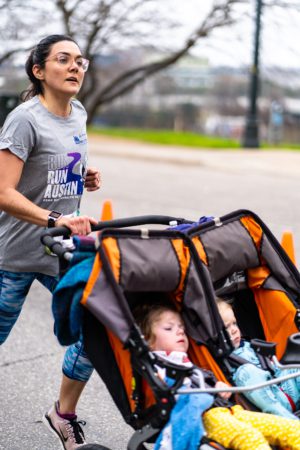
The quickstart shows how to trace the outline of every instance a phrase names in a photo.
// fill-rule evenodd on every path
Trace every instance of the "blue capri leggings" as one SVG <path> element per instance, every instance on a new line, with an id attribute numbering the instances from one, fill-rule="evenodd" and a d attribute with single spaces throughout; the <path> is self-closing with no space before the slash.
<path id="1" fill-rule="evenodd" d="M 12 272 L 0 270 L 0 346 L 4 343 L 17 320 L 21 312 L 25 299 L 34 280 L 37 280 L 51 292 L 53 291 L 56 286 L 58 279 L 54 277 L 34 272 Z M 83 343 L 80 341 L 68 348 L 65 354 L 62 369 L 63 373 L 69 378 L 80 381 L 88 381 L 93 371 L 93 367 L 86 354 L 83 347 Z"/>

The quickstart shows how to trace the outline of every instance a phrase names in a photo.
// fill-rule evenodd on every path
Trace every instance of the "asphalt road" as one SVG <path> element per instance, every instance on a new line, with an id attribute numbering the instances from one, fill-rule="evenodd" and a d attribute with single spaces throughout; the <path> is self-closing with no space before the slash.
<path id="1" fill-rule="evenodd" d="M 105 139 L 99 140 L 91 139 L 91 154 L 90 163 L 101 168 L 104 187 L 99 192 L 86 194 L 82 206 L 82 211 L 99 218 L 104 199 L 112 200 L 114 218 L 146 214 L 164 214 L 196 219 L 204 215 L 219 216 L 238 209 L 250 209 L 261 217 L 279 240 L 285 230 L 291 230 L 294 236 L 295 252 L 300 258 L 300 216 L 299 199 L 300 152 L 219 152 L 188 150 L 145 145 Z M 0 350 L 0 450 L 55 450 L 61 447 L 56 439 L 40 421 L 42 414 L 57 397 L 60 380 L 60 368 L 64 350 L 57 342 L 52 332 L 51 296 L 38 283 L 33 285 L 20 318 L 6 343 Z M 87 386 L 78 408 L 79 417 L 87 421 L 85 432 L 90 441 L 101 443 L 113 450 L 125 450 L 132 430 L 125 424 L 109 397 L 99 377 L 95 373 Z"/>

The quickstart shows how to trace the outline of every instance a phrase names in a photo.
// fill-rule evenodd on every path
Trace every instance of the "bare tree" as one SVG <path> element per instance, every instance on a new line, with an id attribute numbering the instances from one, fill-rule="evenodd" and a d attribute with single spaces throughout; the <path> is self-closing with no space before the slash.
<path id="1" fill-rule="evenodd" d="M 193 31 L 187 40 L 176 50 L 162 52 L 159 60 L 138 64 L 134 61 L 127 61 L 126 65 L 118 63 L 111 66 L 114 73 L 112 77 L 112 70 L 105 74 L 105 70 L 97 65 L 97 55 L 102 52 L 104 48 L 116 46 L 121 39 L 130 42 L 133 38 L 136 42 L 143 43 L 149 41 L 149 36 L 153 36 L 153 31 L 157 32 L 157 28 L 166 27 L 170 30 L 175 25 L 163 19 L 156 11 L 157 2 L 150 0 L 134 0 L 127 2 L 120 0 L 114 0 L 106 1 L 102 0 L 94 1 L 78 0 L 72 3 L 67 0 L 57 0 L 56 4 L 62 15 L 65 31 L 75 37 L 79 35 L 83 37 L 82 50 L 91 62 L 91 69 L 87 74 L 85 84 L 80 94 L 80 99 L 84 104 L 88 112 L 90 122 L 99 108 L 131 90 L 146 79 L 160 71 L 175 63 L 192 49 L 201 38 L 206 38 L 214 29 L 231 25 L 236 19 L 235 14 L 235 7 L 244 2 L 240 0 L 224 0 L 214 1 L 208 14 L 203 18 L 197 29 Z M 80 15 L 80 10 L 85 12 Z M 144 30 L 146 25 L 147 34 Z M 139 26 L 134 26 L 135 22 Z"/>
<path id="2" fill-rule="evenodd" d="M 47 13 L 44 9 L 40 9 L 38 6 L 37 0 L 33 0 L 32 2 L 25 2 L 21 0 L 0 0 L 0 15 L 1 19 L 0 24 L 0 40 L 2 44 L 0 51 L 0 66 L 18 55 L 28 51 L 33 45 L 31 40 L 32 30 L 37 30 L 37 24 L 42 24 L 46 19 Z"/>
<path id="3" fill-rule="evenodd" d="M 211 7 L 205 17 L 200 18 L 200 24 L 178 48 L 171 50 L 161 45 L 163 32 L 173 33 L 177 24 L 169 20 L 170 14 L 164 15 L 161 9 L 163 2 L 159 0 L 49 0 L 25 2 L 20 0 L 0 0 L 0 13 L 4 19 L 0 25 L 0 38 L 10 44 L 0 49 L 0 64 L 8 58 L 25 49 L 43 35 L 55 32 L 62 32 L 74 37 L 78 41 L 84 54 L 90 61 L 90 68 L 86 75 L 85 82 L 79 97 L 87 109 L 89 120 L 91 122 L 97 110 L 103 105 L 128 92 L 146 79 L 173 64 L 189 52 L 200 40 L 208 37 L 218 28 L 230 26 L 240 18 L 240 7 L 251 4 L 250 0 L 211 0 Z M 156 59 L 146 62 L 138 57 L 129 57 L 130 53 L 124 53 L 126 61 L 119 57 L 108 68 L 99 61 L 99 55 L 121 55 L 120 49 L 129 48 L 135 44 L 136 49 L 147 46 L 157 50 Z M 281 0 L 269 0 L 269 2 L 279 3 Z M 35 30 L 34 37 L 31 30 Z"/>
<path id="4" fill-rule="evenodd" d="M 234 9 L 236 5 L 243 3 L 243 0 L 213 0 L 211 9 L 188 39 L 178 49 L 160 51 L 160 59 L 142 64 L 138 58 L 128 58 L 128 54 L 125 63 L 118 59 L 111 65 L 109 70 L 99 64 L 99 55 L 108 53 L 117 55 L 121 48 L 128 48 L 134 44 L 136 48 L 146 46 L 162 50 L 163 46 L 157 44 L 162 41 L 161 35 L 163 30 L 172 32 L 177 24 L 168 19 L 172 14 L 163 14 L 161 8 L 162 2 L 158 0 L 50 0 L 25 2 L 21 0 L 0 0 L 0 10 L 1 14 L 0 35 L 1 40 L 7 44 L 0 49 L 0 65 L 8 59 L 29 48 L 39 38 L 48 32 L 52 34 L 54 24 L 60 25 L 55 32 L 62 32 L 74 37 L 79 43 L 83 52 L 90 61 L 90 66 L 80 97 L 88 112 L 90 122 L 93 118 L 97 109 L 129 91 L 149 77 L 173 64 L 186 54 L 195 46 L 199 39 L 207 37 L 216 28 L 228 26 L 234 22 Z"/>

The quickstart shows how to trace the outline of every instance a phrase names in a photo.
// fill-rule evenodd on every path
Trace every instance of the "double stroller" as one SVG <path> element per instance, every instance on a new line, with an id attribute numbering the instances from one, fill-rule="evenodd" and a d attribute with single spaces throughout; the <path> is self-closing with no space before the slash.
<path id="1" fill-rule="evenodd" d="M 289 335 L 295 336 L 299 329 L 300 275 L 271 232 L 256 215 L 248 211 L 238 211 L 216 219 L 211 218 L 200 224 L 168 216 L 145 216 L 99 223 L 95 228 L 98 232 L 96 238 L 74 238 L 74 249 L 65 248 L 54 237 L 63 234 L 68 237 L 68 230 L 56 228 L 46 231 L 41 241 L 60 257 L 61 278 L 53 298 L 55 330 L 59 342 L 64 345 L 76 342 L 82 332 L 86 352 L 126 422 L 135 430 L 127 446 L 127 450 L 145 450 L 144 443 L 153 443 L 169 419 L 177 391 L 190 370 L 168 362 L 160 362 L 150 351 L 134 319 L 132 311 L 138 304 L 166 300 L 173 302 L 183 317 L 190 343 L 189 357 L 194 364 L 212 371 L 219 380 L 230 381 L 230 365 L 237 362 L 230 359 L 232 345 L 215 303 L 215 295 L 234 297 L 234 309 L 243 333 L 250 338 L 257 338 L 258 351 L 267 358 L 276 352 L 277 358 L 289 363 L 297 363 L 298 344 L 296 337 L 290 345 L 296 345 L 296 350 L 283 356 Z M 156 374 L 156 364 L 165 366 L 176 383 L 169 388 Z M 219 444 L 203 440 L 199 449 L 222 448 Z M 152 229 L 149 224 L 168 225 L 167 229 Z M 237 394 L 236 401 L 242 404 L 243 398 Z"/>

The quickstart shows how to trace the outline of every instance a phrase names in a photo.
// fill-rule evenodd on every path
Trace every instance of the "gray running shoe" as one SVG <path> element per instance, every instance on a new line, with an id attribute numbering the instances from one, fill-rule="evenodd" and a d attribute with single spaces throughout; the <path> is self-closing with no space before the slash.
<path id="1" fill-rule="evenodd" d="M 83 431 L 80 425 L 85 425 L 85 421 L 77 421 L 76 419 L 68 420 L 62 418 L 57 414 L 56 407 L 55 403 L 48 412 L 44 415 L 42 419 L 44 423 L 60 440 L 63 450 L 74 450 L 79 448 L 86 444 L 86 443 Z"/>

